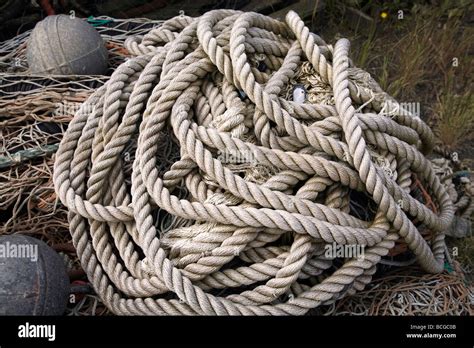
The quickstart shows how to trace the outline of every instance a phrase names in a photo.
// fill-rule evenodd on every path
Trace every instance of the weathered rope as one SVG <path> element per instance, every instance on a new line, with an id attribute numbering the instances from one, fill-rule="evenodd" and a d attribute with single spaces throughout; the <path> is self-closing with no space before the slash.
<path id="1" fill-rule="evenodd" d="M 217 9 L 198 18 L 176 17 L 140 38 L 126 41 L 126 48 L 136 56 L 119 66 L 107 83 L 96 91 L 82 106 L 73 119 L 55 156 L 54 186 L 62 202 L 68 207 L 71 235 L 84 269 L 104 303 L 117 314 L 298 315 L 362 289 L 369 283 L 378 263 L 401 235 L 426 272 L 441 272 L 444 261 L 444 230 L 452 221 L 453 205 L 424 155 L 434 146 L 431 130 L 419 119 L 397 108 L 386 113 L 385 102 L 398 106 L 364 71 L 351 66 L 348 40 L 339 40 L 334 48 L 309 31 L 297 14 L 289 12 L 284 23 L 259 14 Z M 287 84 L 304 61 L 308 62 L 331 91 L 336 105 L 293 102 L 283 98 Z M 364 258 L 346 259 L 341 267 L 323 254 L 325 244 L 366 246 Z M 439 208 L 438 216 L 409 194 L 412 173 L 425 183 Z M 377 210 L 367 222 L 351 214 L 351 195 L 355 192 L 368 196 Z M 181 156 L 167 169 L 157 161 L 163 141 L 177 144 Z M 432 230 L 434 235 L 429 246 L 412 222 L 413 218 Z M 173 219 L 165 229 L 159 215 L 164 212 Z M 373 162 L 379 156 L 387 162 L 387 168 Z M 229 155 L 244 159 L 234 164 Z M 134 162 L 127 171 L 127 156 Z"/>

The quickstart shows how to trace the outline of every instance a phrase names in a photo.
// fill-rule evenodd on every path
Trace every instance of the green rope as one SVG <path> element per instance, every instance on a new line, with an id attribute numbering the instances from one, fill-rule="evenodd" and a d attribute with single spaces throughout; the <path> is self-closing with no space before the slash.
<path id="1" fill-rule="evenodd" d="M 100 19 L 96 19 L 92 16 L 90 16 L 87 18 L 87 22 L 91 24 L 91 25 L 95 27 L 99 26 L 103 26 L 106 24 L 113 22 L 113 20 Z"/>
<path id="2" fill-rule="evenodd" d="M 50 144 L 52 145 L 47 145 L 40 147 L 33 148 L 17 151 L 13 155 L 9 156 L 0 156 L 0 169 L 7 168 L 26 161 L 40 157 L 46 156 L 56 152 L 60 144 Z"/>
<path id="3" fill-rule="evenodd" d="M 453 268 L 452 267 L 448 261 L 445 261 L 444 265 L 444 269 L 448 271 L 448 273 L 452 273 L 453 272 Z"/>

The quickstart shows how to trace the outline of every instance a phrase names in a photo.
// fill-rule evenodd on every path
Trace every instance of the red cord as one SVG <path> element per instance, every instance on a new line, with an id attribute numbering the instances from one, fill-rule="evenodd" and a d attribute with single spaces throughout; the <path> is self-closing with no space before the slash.
<path id="1" fill-rule="evenodd" d="M 53 15 L 55 15 L 55 11 L 51 4 L 50 4 L 49 0 L 40 0 L 39 2 L 40 6 L 41 6 L 48 16 Z"/>

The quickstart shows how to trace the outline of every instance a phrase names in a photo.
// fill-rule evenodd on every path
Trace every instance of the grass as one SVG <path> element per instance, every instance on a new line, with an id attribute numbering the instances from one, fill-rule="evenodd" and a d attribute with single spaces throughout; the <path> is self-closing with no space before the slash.
<path id="1" fill-rule="evenodd" d="M 425 23 L 414 22 L 413 29 L 410 30 L 390 48 L 392 56 L 392 64 L 386 66 L 387 72 L 382 72 L 387 76 L 386 81 L 381 81 L 386 86 L 381 86 L 391 95 L 396 98 L 402 97 L 409 98 L 413 98 L 416 94 L 417 87 L 427 82 L 427 66 L 432 53 L 432 48 L 427 43 L 431 35 L 429 24 Z"/>
<path id="2" fill-rule="evenodd" d="M 472 235 L 467 237 L 459 239 L 450 238 L 449 237 L 447 241 L 449 249 L 457 248 L 457 255 L 452 257 L 456 260 L 463 266 L 466 275 L 470 281 L 474 281 L 474 235 Z"/>
<path id="3" fill-rule="evenodd" d="M 329 19 L 327 35 L 323 33 L 323 37 L 345 36 L 352 41 L 352 56 L 356 65 L 372 74 L 383 89 L 401 102 L 420 103 L 422 112 L 421 117 L 431 125 L 439 140 L 452 150 L 457 150 L 473 140 L 474 110 L 474 99 L 469 93 L 474 81 L 474 71 L 473 46 L 474 28 L 468 24 L 469 14 L 474 8 L 474 4 L 468 1 L 453 2 L 448 0 L 435 0 L 434 3 L 411 5 L 402 1 L 381 5 L 379 1 L 366 1 L 364 6 L 357 8 L 374 17 L 373 26 L 361 29 L 350 25 L 348 20 L 344 20 L 344 2 L 337 1 L 330 6 L 333 17 Z M 377 14 L 382 9 L 391 13 L 387 20 L 382 20 Z M 404 12 L 404 18 L 400 21 L 396 15 L 401 7 Z"/>
<path id="4" fill-rule="evenodd" d="M 374 51 L 374 47 L 376 47 L 377 42 L 375 39 L 376 31 L 376 27 L 375 22 L 370 28 L 369 30 L 368 37 L 362 44 L 359 50 L 358 51 L 357 57 L 355 60 L 357 66 L 360 67 L 365 67 L 369 65 L 371 53 L 372 52 Z"/>
<path id="5" fill-rule="evenodd" d="M 470 142 L 474 139 L 474 96 L 468 91 L 461 95 L 453 93 L 451 89 L 439 95 L 437 102 L 434 107 L 434 131 L 439 140 L 452 151 L 458 148 L 464 144 Z"/>

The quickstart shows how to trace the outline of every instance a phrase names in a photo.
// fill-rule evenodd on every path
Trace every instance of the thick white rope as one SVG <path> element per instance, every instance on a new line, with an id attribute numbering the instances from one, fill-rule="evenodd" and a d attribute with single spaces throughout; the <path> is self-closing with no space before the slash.
<path id="1" fill-rule="evenodd" d="M 379 261 L 394 245 L 399 236 L 403 237 L 421 266 L 428 272 L 441 272 L 444 261 L 444 231 L 451 222 L 453 211 L 452 202 L 424 156 L 433 146 L 433 134 L 419 118 L 397 111 L 384 114 L 385 101 L 398 106 L 368 74 L 353 66 L 348 57 L 349 42 L 340 39 L 334 48 L 309 31 L 297 14 L 289 12 L 284 23 L 262 15 L 228 10 L 216 10 L 197 18 L 175 17 L 139 39 L 127 40 L 126 47 L 137 56 L 118 67 L 109 80 L 84 103 L 69 126 L 55 158 L 54 183 L 60 199 L 68 207 L 71 234 L 82 264 L 101 299 L 116 314 L 301 315 L 322 304 L 327 304 L 362 289 L 369 283 Z M 319 81 L 331 91 L 335 104 L 300 103 L 282 98 L 289 83 L 304 62 L 309 62 Z M 325 245 L 332 244 L 365 246 L 364 258 L 348 259 L 340 266 L 324 254 Z M 438 216 L 410 195 L 411 174 L 416 174 L 432 194 L 439 208 Z M 369 196 L 376 210 L 368 222 L 351 214 L 351 192 Z M 181 157 L 163 172 L 159 159 L 163 141 L 178 144 Z M 412 223 L 413 218 L 431 229 L 434 235 L 429 246 Z M 157 216 L 158 210 L 174 216 L 171 228 L 164 229 Z M 126 171 L 125 151 L 136 149 L 131 155 L 133 167 Z M 382 157 L 389 167 L 378 166 L 373 157 Z M 230 155 L 245 159 L 237 163 L 228 160 Z"/>

